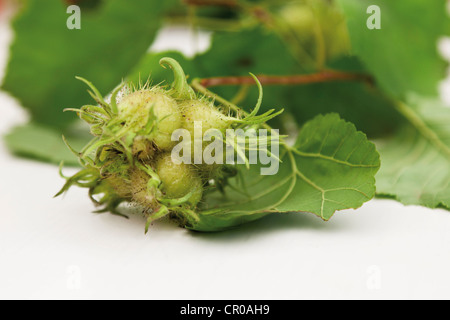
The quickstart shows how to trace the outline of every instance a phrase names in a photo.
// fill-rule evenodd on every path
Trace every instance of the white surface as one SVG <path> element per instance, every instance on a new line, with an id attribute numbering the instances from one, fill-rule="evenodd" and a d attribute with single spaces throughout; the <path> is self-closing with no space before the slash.
<path id="1" fill-rule="evenodd" d="M 214 234 L 199 234 L 180 229 L 165 222 L 154 224 L 148 235 L 144 235 L 144 221 L 136 216 L 128 220 L 107 214 L 99 215 L 92 214 L 93 207 L 84 189 L 73 189 L 63 198 L 51 198 L 63 183 L 55 166 L 12 157 L 0 141 L 0 298 L 72 299 L 76 298 L 109 299 L 309 299 L 322 298 L 329 299 L 450 298 L 450 213 L 443 210 L 431 210 L 419 207 L 406 207 L 396 202 L 387 200 L 372 200 L 356 211 L 350 210 L 337 213 L 331 221 L 326 223 L 310 214 L 294 214 L 273 216 L 229 232 Z M 0 92 L 0 134 L 4 133 L 15 124 L 26 122 L 26 114 L 10 96 Z M 0 76 L 6 57 L 6 43 L 11 38 L 3 23 L 0 27 Z"/>

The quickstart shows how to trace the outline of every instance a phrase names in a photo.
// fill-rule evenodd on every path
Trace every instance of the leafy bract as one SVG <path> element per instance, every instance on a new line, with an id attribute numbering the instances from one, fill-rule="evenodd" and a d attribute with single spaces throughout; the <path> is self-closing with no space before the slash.
<path id="1" fill-rule="evenodd" d="M 384 0 L 338 0 L 345 12 L 351 39 L 353 52 L 364 62 L 367 68 L 376 78 L 383 89 L 397 97 L 403 98 L 408 92 L 413 91 L 423 95 L 437 95 L 437 84 L 445 75 L 445 64 L 440 58 L 437 51 L 437 39 L 445 34 L 449 34 L 448 19 L 446 12 L 446 0 L 425 1 L 419 0 L 400 1 Z M 375 12 L 367 9 L 374 5 L 379 6 L 381 29 L 369 29 L 366 24 L 368 19 Z"/>
<path id="2" fill-rule="evenodd" d="M 379 148 L 382 158 L 382 165 L 377 177 L 377 192 L 381 195 L 393 196 L 403 203 L 421 205 L 434 208 L 440 206 L 450 209 L 450 108 L 441 106 L 439 102 L 422 98 L 414 97 L 406 104 L 401 103 L 398 107 L 410 122 L 404 125 L 397 134 L 387 141 L 383 141 Z"/>
<path id="3" fill-rule="evenodd" d="M 68 29 L 66 23 L 71 14 L 67 12 L 68 3 L 61 0 L 29 0 L 13 23 L 15 38 L 11 48 L 11 56 L 4 81 L 3 88 L 10 92 L 20 100 L 23 106 L 30 110 L 33 121 L 57 127 L 63 127 L 75 118 L 70 114 L 62 112 L 63 108 L 77 107 L 91 101 L 83 85 L 73 78 L 78 75 L 92 80 L 102 92 L 109 92 L 140 58 L 147 50 L 161 24 L 162 16 L 166 9 L 173 4 L 174 0 L 157 1 L 125 0 L 101 1 L 96 8 L 81 8 L 81 29 Z"/>
<path id="4" fill-rule="evenodd" d="M 214 231 L 229 228 L 235 225 L 254 220 L 271 213 L 299 211 L 313 213 L 325 220 L 329 220 L 335 211 L 350 208 L 358 208 L 375 195 L 375 175 L 379 167 L 379 156 L 373 143 L 369 142 L 364 134 L 357 131 L 353 124 L 343 121 L 336 113 L 318 116 L 304 125 L 294 146 L 283 148 L 279 172 L 275 175 L 261 176 L 259 166 L 252 166 L 250 170 L 241 169 L 243 184 L 236 180 L 226 189 L 225 196 L 218 192 L 207 195 L 200 209 L 200 222 L 194 223 L 190 228 L 201 231 Z"/>

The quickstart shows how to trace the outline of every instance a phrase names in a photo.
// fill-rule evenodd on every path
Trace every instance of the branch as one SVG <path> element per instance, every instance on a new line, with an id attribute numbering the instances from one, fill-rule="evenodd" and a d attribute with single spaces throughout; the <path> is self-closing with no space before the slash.
<path id="1" fill-rule="evenodd" d="M 237 0 L 183 0 L 183 1 L 186 5 L 197 6 L 216 6 L 231 7 L 235 7 L 239 6 Z"/>
<path id="2" fill-rule="evenodd" d="M 335 71 L 324 71 L 319 73 L 300 75 L 272 76 L 270 75 L 256 75 L 262 85 L 295 85 L 317 83 L 337 81 L 361 81 L 373 85 L 375 80 L 370 75 L 359 73 L 351 73 Z M 235 77 L 221 77 L 205 78 L 200 80 L 200 84 L 205 87 L 236 85 L 255 85 L 254 79 L 250 76 L 239 76 Z"/>

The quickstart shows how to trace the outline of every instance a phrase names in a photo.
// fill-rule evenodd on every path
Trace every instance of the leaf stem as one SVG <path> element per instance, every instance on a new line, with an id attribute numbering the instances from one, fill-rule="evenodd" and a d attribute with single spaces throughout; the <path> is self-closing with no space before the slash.
<path id="1" fill-rule="evenodd" d="M 418 130 L 422 136 L 428 140 L 428 141 L 440 151 L 450 157 L 450 149 L 432 129 L 430 129 L 426 123 L 414 110 L 404 103 L 398 100 L 395 104 L 397 110 Z"/>
<path id="2" fill-rule="evenodd" d="M 297 85 L 328 82 L 339 81 L 361 81 L 373 85 L 375 80 L 369 75 L 361 73 L 354 73 L 328 70 L 316 73 L 297 75 L 256 75 L 262 85 Z M 241 85 L 254 85 L 256 84 L 254 80 L 251 76 L 233 76 L 229 77 L 220 77 L 204 78 L 199 80 L 198 83 L 205 88 L 218 86 Z"/>
<path id="3" fill-rule="evenodd" d="M 238 7 L 239 5 L 237 0 L 183 0 L 183 1 L 186 5 L 197 6 L 214 6 L 233 7 Z"/>

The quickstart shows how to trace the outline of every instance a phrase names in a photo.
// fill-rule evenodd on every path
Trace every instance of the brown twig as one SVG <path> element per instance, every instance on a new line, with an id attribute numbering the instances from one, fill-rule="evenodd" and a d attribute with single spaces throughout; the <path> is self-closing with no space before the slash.
<path id="1" fill-rule="evenodd" d="M 373 85 L 375 80 L 370 76 L 366 74 L 334 71 L 324 71 L 319 73 L 300 75 L 272 76 L 270 75 L 257 75 L 258 80 L 260 81 L 262 85 L 294 85 L 326 82 L 339 81 L 361 81 Z M 200 80 L 201 86 L 207 87 L 237 85 L 254 85 L 255 83 L 254 79 L 250 76 L 239 76 L 235 77 L 221 77 L 205 78 Z"/>
<path id="2" fill-rule="evenodd" d="M 237 0 L 183 0 L 183 1 L 186 5 L 197 6 L 216 6 L 231 7 L 235 7 L 239 6 Z"/>
<path id="3" fill-rule="evenodd" d="M 274 23 L 272 15 L 264 8 L 260 6 L 255 6 L 250 8 L 249 13 L 253 16 L 260 22 L 265 25 L 272 28 Z"/>

